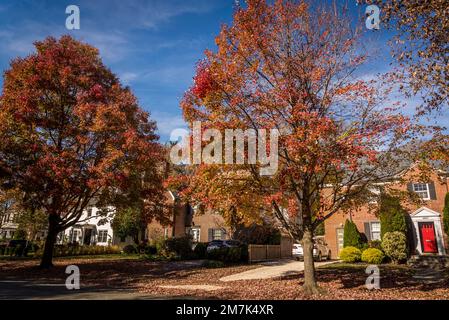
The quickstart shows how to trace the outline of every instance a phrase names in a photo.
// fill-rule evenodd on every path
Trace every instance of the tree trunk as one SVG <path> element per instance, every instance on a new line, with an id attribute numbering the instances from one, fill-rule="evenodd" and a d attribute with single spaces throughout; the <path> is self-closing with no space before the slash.
<path id="1" fill-rule="evenodd" d="M 41 268 L 45 268 L 47 269 L 52 267 L 53 265 L 52 261 L 54 248 L 59 230 L 58 220 L 59 220 L 57 215 L 51 214 L 49 216 L 49 225 L 48 232 L 45 243 L 44 250 L 40 266 Z"/>
<path id="2" fill-rule="evenodd" d="M 313 255 L 313 233 L 310 229 L 304 230 L 303 241 L 303 245 L 304 267 L 304 281 L 303 290 L 306 295 L 309 295 L 321 293 L 321 291 L 318 286 L 316 279 L 314 262 Z"/>

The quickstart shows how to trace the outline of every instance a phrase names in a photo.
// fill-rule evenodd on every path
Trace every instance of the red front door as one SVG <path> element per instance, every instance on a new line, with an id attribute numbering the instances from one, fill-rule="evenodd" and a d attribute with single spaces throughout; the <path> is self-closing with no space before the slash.
<path id="1" fill-rule="evenodd" d="M 420 223 L 420 228 L 422 247 L 423 253 L 437 253 L 438 251 L 435 235 L 434 224 L 433 222 L 428 222 L 424 223 Z"/>

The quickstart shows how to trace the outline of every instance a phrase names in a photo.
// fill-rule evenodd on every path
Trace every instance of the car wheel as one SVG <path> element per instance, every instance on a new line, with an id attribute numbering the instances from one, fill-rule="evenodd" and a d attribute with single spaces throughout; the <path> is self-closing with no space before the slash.
<path id="1" fill-rule="evenodd" d="M 329 251 L 327 256 L 327 260 L 331 260 L 331 251 Z"/>

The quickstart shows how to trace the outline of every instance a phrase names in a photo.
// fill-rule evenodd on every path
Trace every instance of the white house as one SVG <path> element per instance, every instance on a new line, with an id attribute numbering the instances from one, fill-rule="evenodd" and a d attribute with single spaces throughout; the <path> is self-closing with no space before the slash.
<path id="1" fill-rule="evenodd" d="M 14 236 L 15 231 L 17 230 L 18 226 L 13 220 L 13 213 L 8 213 L 2 217 L 2 221 L 0 221 L 0 239 L 12 239 Z"/>
<path id="2" fill-rule="evenodd" d="M 58 237 L 58 243 L 76 243 L 82 245 L 97 245 L 101 246 L 114 245 L 124 245 L 133 243 L 132 239 L 128 237 L 125 239 L 121 239 L 117 236 L 115 236 L 111 225 L 114 215 L 114 208 L 112 207 L 107 208 L 109 213 L 106 216 L 99 213 L 100 209 L 94 206 L 89 206 L 83 213 L 78 223 L 60 233 Z"/>

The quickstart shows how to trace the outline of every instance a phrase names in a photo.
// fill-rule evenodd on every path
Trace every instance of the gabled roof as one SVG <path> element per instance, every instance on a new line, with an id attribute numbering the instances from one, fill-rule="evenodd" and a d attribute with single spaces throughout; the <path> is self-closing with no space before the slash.
<path id="1" fill-rule="evenodd" d="M 430 213 L 431 214 L 427 216 L 440 216 L 441 214 L 433 210 L 426 207 L 422 207 L 420 208 L 412 213 L 411 212 L 411 216 L 415 216 L 420 214 L 421 212 L 425 211 Z"/>

